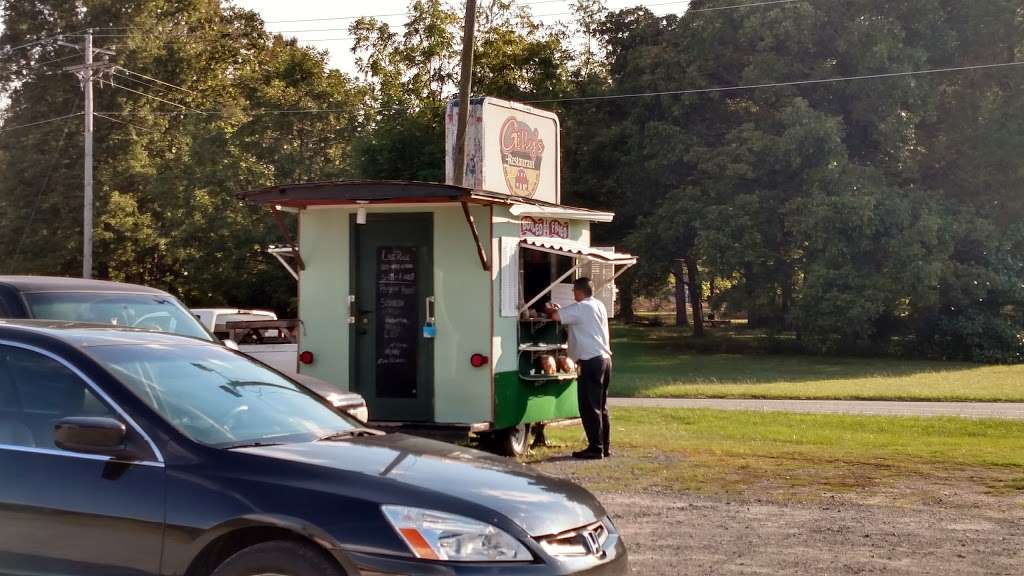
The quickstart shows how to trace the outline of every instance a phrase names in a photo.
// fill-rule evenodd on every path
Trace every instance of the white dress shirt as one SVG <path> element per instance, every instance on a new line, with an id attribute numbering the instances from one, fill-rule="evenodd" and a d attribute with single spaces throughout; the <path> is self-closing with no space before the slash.
<path id="1" fill-rule="evenodd" d="M 569 356 L 575 360 L 589 360 L 598 356 L 611 357 L 610 339 L 608 325 L 608 320 L 606 308 L 602 302 L 592 297 L 588 297 L 578 302 L 563 307 L 558 310 L 561 323 L 569 329 Z"/>

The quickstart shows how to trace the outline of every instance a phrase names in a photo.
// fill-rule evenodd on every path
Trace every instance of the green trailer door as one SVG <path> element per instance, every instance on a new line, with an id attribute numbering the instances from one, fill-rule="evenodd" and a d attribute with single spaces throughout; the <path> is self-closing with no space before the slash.
<path id="1" fill-rule="evenodd" d="M 433 340 L 423 334 L 428 312 L 428 299 L 433 298 L 433 245 L 432 214 L 368 214 L 366 224 L 353 224 L 352 269 L 354 275 L 356 319 L 353 342 L 353 387 L 365 397 L 373 420 L 428 422 L 433 421 Z"/>

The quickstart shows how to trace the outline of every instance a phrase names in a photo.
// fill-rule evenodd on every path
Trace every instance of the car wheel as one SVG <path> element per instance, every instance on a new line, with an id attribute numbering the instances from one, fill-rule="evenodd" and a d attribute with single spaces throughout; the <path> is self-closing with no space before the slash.
<path id="1" fill-rule="evenodd" d="M 518 457 L 526 455 L 529 449 L 530 428 L 530 424 L 521 424 L 510 428 L 497 431 L 496 436 L 498 452 L 503 455 L 513 457 Z"/>
<path id="2" fill-rule="evenodd" d="M 323 551 L 315 547 L 297 542 L 281 541 L 273 541 L 255 545 L 244 549 L 230 557 L 215 570 L 212 576 L 346 576 L 344 571 Z"/>

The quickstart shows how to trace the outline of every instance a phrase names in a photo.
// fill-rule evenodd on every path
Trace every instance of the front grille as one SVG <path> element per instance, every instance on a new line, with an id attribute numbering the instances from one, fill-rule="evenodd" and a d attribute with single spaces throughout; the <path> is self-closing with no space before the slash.
<path id="1" fill-rule="evenodd" d="M 592 524 L 557 534 L 540 538 L 538 540 L 541 546 L 549 555 L 559 557 L 603 556 L 605 544 L 609 537 L 609 531 L 603 520 Z"/>

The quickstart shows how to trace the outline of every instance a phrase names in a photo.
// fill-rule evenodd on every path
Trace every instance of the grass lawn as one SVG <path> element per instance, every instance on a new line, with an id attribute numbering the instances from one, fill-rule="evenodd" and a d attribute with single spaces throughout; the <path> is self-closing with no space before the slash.
<path id="1" fill-rule="evenodd" d="M 940 484 L 957 478 L 985 486 L 986 490 L 1020 496 L 1024 488 L 1024 422 L 961 419 L 797 414 L 703 410 L 625 408 L 612 410 L 614 458 L 606 461 L 574 463 L 573 475 L 596 490 L 649 489 L 688 490 L 717 493 L 764 490 L 765 494 L 781 492 L 790 497 L 905 485 L 908 479 L 930 478 Z M 531 459 L 537 461 L 564 459 L 570 450 L 584 446 L 582 428 L 550 429 L 548 437 L 557 447 L 536 450 Z"/>
<path id="2" fill-rule="evenodd" d="M 615 396 L 680 397 L 695 398 L 758 398 L 963 401 L 1024 401 L 1024 366 L 984 366 L 975 364 L 882 358 L 839 358 L 801 355 L 694 353 L 677 330 L 670 328 L 631 327 L 615 326 L 613 330 L 614 372 L 611 394 Z M 729 338 L 740 340 L 744 337 L 730 334 Z"/>

